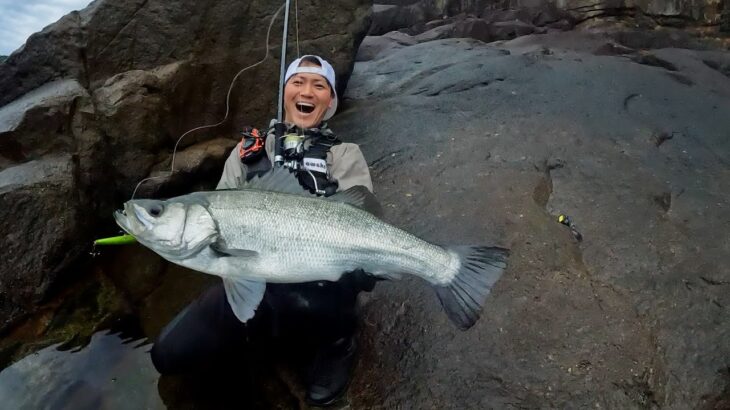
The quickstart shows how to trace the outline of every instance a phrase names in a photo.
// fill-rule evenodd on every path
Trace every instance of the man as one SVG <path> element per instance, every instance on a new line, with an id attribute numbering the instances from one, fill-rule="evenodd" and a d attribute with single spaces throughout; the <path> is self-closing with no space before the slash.
<path id="1" fill-rule="evenodd" d="M 308 366 L 306 400 L 312 405 L 329 405 L 345 392 L 354 360 L 356 320 L 355 304 L 358 292 L 372 290 L 375 280 L 361 272 L 352 272 L 336 282 L 318 282 L 295 284 L 267 284 L 266 294 L 254 318 L 244 325 L 237 320 L 228 304 L 222 284 L 214 286 L 187 307 L 163 329 L 151 352 L 154 365 L 162 374 L 181 373 L 202 368 L 218 359 L 223 362 L 231 352 L 247 348 L 252 341 L 262 345 L 285 345 L 289 342 L 313 346 Z M 286 137 L 277 142 L 271 129 L 265 143 L 265 155 L 251 156 L 240 142 L 227 159 L 217 189 L 236 189 L 255 174 L 264 172 L 271 168 L 275 157 L 277 143 L 281 143 L 284 164 L 289 167 L 305 190 L 324 196 L 361 184 L 372 191 L 372 185 L 366 161 L 357 145 L 339 141 L 323 122 L 336 112 L 338 102 L 335 87 L 335 71 L 328 62 L 318 56 L 305 56 L 293 61 L 285 75 L 284 101 Z"/>

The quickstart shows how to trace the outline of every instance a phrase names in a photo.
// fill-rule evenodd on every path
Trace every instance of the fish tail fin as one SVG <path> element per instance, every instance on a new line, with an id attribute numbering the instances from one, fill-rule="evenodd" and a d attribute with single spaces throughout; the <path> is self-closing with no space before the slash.
<path id="1" fill-rule="evenodd" d="M 464 246 L 446 248 L 448 250 L 456 253 L 460 261 L 460 268 L 452 281 L 444 285 L 438 285 L 434 287 L 441 303 L 449 318 L 462 330 L 468 330 L 479 318 L 482 306 L 493 286 L 502 275 L 509 255 L 509 250 L 497 247 Z"/>

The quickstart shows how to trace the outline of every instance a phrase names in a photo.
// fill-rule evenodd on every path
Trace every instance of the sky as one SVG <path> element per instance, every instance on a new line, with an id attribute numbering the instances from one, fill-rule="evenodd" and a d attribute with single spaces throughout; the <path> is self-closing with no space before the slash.
<path id="1" fill-rule="evenodd" d="M 0 55 L 8 55 L 25 43 L 26 39 L 33 33 L 40 31 L 46 26 L 56 21 L 64 15 L 74 10 L 80 10 L 87 6 L 92 0 L 0 0 Z"/>

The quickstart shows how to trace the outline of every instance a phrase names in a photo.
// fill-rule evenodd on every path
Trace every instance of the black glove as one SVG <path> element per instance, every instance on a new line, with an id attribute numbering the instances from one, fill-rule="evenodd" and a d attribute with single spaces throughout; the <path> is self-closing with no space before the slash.
<path id="1" fill-rule="evenodd" d="M 376 284 L 379 280 L 386 280 L 383 278 L 379 278 L 373 275 L 366 272 L 362 269 L 357 269 L 346 274 L 349 275 L 349 280 L 352 281 L 354 287 L 360 291 L 371 292 L 374 288 Z"/>

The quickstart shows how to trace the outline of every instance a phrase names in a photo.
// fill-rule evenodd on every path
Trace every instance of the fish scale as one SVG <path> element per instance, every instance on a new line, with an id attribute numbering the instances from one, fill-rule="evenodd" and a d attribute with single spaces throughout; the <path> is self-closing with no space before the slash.
<path id="1" fill-rule="evenodd" d="M 388 225 L 366 212 L 345 204 L 298 196 L 263 192 L 250 190 L 246 196 L 233 195 L 223 192 L 209 198 L 208 210 L 219 223 L 220 234 L 229 248 L 246 249 L 259 252 L 269 266 L 277 266 L 282 275 L 288 277 L 291 272 L 296 272 L 299 282 L 304 277 L 313 280 L 321 280 L 322 274 L 336 279 L 344 272 L 360 268 L 373 273 L 388 274 L 399 273 L 405 270 L 411 273 L 419 272 L 432 283 L 446 282 L 456 272 L 448 272 L 448 268 L 454 269 L 452 262 L 453 257 L 441 248 L 425 242 L 406 232 Z M 276 277 L 269 280 L 287 282 L 286 277 Z M 275 222 L 261 225 L 260 221 L 264 219 Z M 443 269 L 439 272 L 433 272 L 439 267 Z"/>

